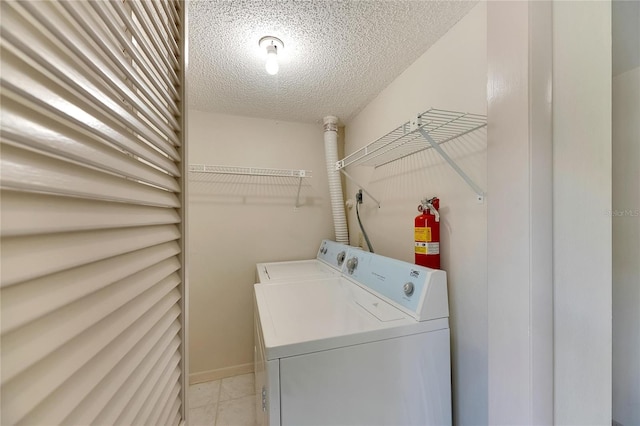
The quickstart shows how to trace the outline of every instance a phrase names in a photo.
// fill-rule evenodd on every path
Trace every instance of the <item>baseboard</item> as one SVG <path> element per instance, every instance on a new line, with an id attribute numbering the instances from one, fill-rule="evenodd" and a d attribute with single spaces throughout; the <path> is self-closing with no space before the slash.
<path id="1" fill-rule="evenodd" d="M 254 371 L 254 364 L 252 363 L 245 364 L 200 372 L 198 372 L 189 374 L 189 384 L 195 384 L 210 381 L 218 380 L 224 378 L 238 375 L 250 373 Z"/>

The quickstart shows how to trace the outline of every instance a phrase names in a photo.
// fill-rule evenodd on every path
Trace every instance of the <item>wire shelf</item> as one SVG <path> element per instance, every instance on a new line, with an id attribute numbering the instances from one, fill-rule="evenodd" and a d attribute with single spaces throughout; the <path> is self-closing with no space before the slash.
<path id="1" fill-rule="evenodd" d="M 255 167 L 224 166 L 220 165 L 213 165 L 193 164 L 189 166 L 189 172 L 194 173 L 205 173 L 222 174 L 235 175 L 258 176 L 284 177 L 303 178 L 310 178 L 312 172 L 308 170 L 282 169 L 259 168 Z"/>
<path id="2" fill-rule="evenodd" d="M 408 121 L 382 137 L 338 161 L 336 167 L 339 170 L 351 165 L 358 165 L 379 167 L 402 158 L 433 147 L 428 138 L 424 136 L 425 132 L 438 145 L 457 138 L 486 126 L 488 121 L 485 115 L 473 114 L 432 108 L 420 114 L 413 120 Z"/>
<path id="3" fill-rule="evenodd" d="M 302 181 L 306 178 L 311 178 L 311 170 L 298 169 L 277 169 L 249 167 L 213 165 L 195 164 L 189 165 L 189 172 L 195 176 L 201 176 L 205 174 L 229 175 L 242 176 L 285 178 L 297 178 L 297 188 L 295 206 L 296 209 L 301 206 L 300 201 L 302 186 Z M 290 179 L 283 180 L 290 181 Z M 282 181 L 283 179 L 277 179 Z"/>

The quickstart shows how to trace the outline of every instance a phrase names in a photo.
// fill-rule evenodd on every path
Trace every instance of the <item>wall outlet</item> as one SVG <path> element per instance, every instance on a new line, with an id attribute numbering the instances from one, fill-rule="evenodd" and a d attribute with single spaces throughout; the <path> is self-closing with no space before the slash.
<path id="1" fill-rule="evenodd" d="M 358 247 L 364 249 L 364 238 L 362 232 L 359 232 L 358 235 Z"/>

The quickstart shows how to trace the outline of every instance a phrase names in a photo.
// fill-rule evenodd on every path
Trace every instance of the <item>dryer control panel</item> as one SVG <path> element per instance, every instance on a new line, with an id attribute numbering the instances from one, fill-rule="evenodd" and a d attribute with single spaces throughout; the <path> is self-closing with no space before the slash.
<path id="1" fill-rule="evenodd" d="M 343 275 L 362 287 L 384 299 L 416 319 L 420 321 L 448 317 L 448 300 L 446 271 L 431 269 L 364 251 L 350 250 L 342 268 Z"/>
<path id="2" fill-rule="evenodd" d="M 317 254 L 317 259 L 329 265 L 338 270 L 340 270 L 347 258 L 348 252 L 352 247 L 329 240 L 323 240 Z"/>

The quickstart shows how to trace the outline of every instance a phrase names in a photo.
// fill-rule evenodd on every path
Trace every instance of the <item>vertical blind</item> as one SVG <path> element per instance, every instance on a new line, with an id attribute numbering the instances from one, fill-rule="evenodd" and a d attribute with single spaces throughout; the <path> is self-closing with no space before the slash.
<path id="1" fill-rule="evenodd" d="M 175 425 L 183 423 L 186 376 L 185 338 L 184 197 L 184 126 L 185 4 L 172 0 L 116 0 L 108 1 L 1 1 L 1 12 L 1 166 L 0 342 L 1 362 L 1 424 L 124 424 Z"/>

